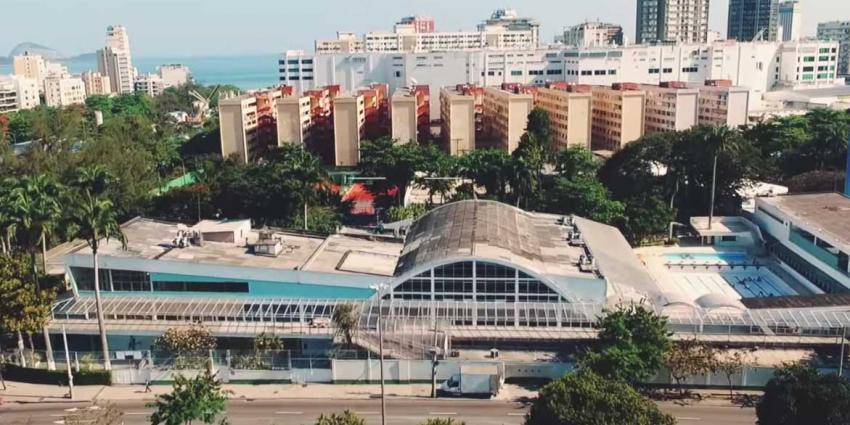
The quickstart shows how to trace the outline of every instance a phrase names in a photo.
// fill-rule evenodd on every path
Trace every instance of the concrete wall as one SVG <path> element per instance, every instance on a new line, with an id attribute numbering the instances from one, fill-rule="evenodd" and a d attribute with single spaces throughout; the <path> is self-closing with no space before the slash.
<path id="1" fill-rule="evenodd" d="M 391 104 L 391 137 L 401 144 L 405 144 L 417 141 L 417 121 L 416 100 L 415 96 L 393 96 Z"/>
<path id="2" fill-rule="evenodd" d="M 345 98 L 337 98 L 334 104 L 334 128 L 335 166 L 355 166 L 359 161 L 359 153 L 363 120 L 362 97 L 347 97 Z"/>
<path id="3" fill-rule="evenodd" d="M 222 105 L 219 112 L 220 120 L 221 151 L 224 158 L 236 154 L 242 163 L 248 162 L 243 119 L 241 108 L 235 105 Z"/>
<path id="4" fill-rule="evenodd" d="M 568 130 L 568 146 L 582 146 L 589 150 L 591 146 L 592 114 L 592 96 L 573 96 L 569 99 L 568 108 L 569 119 Z"/>

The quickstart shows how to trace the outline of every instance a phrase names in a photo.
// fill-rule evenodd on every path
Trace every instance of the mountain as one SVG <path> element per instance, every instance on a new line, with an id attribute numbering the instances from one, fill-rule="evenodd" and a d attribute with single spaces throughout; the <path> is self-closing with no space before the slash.
<path id="1" fill-rule="evenodd" d="M 10 59 L 18 55 L 22 55 L 26 53 L 37 55 L 41 55 L 44 59 L 53 60 L 58 60 L 66 57 L 58 51 L 46 46 L 30 42 L 25 42 L 19 44 L 13 48 L 8 57 Z"/>

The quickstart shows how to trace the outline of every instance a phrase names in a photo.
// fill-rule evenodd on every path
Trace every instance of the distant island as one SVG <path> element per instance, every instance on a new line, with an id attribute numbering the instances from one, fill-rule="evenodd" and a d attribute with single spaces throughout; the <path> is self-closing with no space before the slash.
<path id="1" fill-rule="evenodd" d="M 0 56 L 0 64 L 11 64 L 13 60 L 14 56 L 22 55 L 26 53 L 34 55 L 39 55 L 48 60 L 58 61 L 81 60 L 94 60 L 96 55 L 95 53 L 89 53 L 73 56 L 66 55 L 50 47 L 31 42 L 24 42 L 19 44 L 12 49 L 7 57 Z"/>

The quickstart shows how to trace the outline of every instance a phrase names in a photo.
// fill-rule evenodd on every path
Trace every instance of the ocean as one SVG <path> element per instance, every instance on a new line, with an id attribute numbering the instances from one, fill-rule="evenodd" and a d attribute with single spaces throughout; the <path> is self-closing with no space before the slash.
<path id="1" fill-rule="evenodd" d="M 277 85 L 279 80 L 278 63 L 279 55 L 255 55 L 250 56 L 192 57 L 145 57 L 133 58 L 133 63 L 140 73 L 154 73 L 159 66 L 166 64 L 182 64 L 189 67 L 196 82 L 203 85 L 222 84 L 231 84 L 245 90 L 269 87 Z M 71 73 L 76 74 L 89 70 L 97 70 L 96 56 L 88 55 L 80 58 L 60 62 L 66 65 Z M 0 64 L 0 75 L 11 74 L 11 64 Z"/>

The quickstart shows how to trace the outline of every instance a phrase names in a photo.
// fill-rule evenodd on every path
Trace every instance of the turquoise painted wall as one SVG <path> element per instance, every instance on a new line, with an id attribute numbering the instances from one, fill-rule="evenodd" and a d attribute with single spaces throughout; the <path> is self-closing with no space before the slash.
<path id="1" fill-rule="evenodd" d="M 356 288 L 336 286 L 319 285 L 249 280 L 241 280 L 249 282 L 249 294 L 231 293 L 215 294 L 230 297 L 246 296 L 261 298 L 265 297 L 272 298 L 279 298 L 330 299 L 368 299 L 374 295 L 374 290 L 367 288 Z M 237 279 L 226 279 L 200 276 L 157 273 L 151 273 L 152 282 L 163 281 L 212 282 L 233 282 Z M 195 292 L 178 292 L 169 294 L 195 295 L 203 293 Z M 159 294 L 168 292 L 155 292 Z M 343 274 L 339 277 L 344 279 Z"/>

